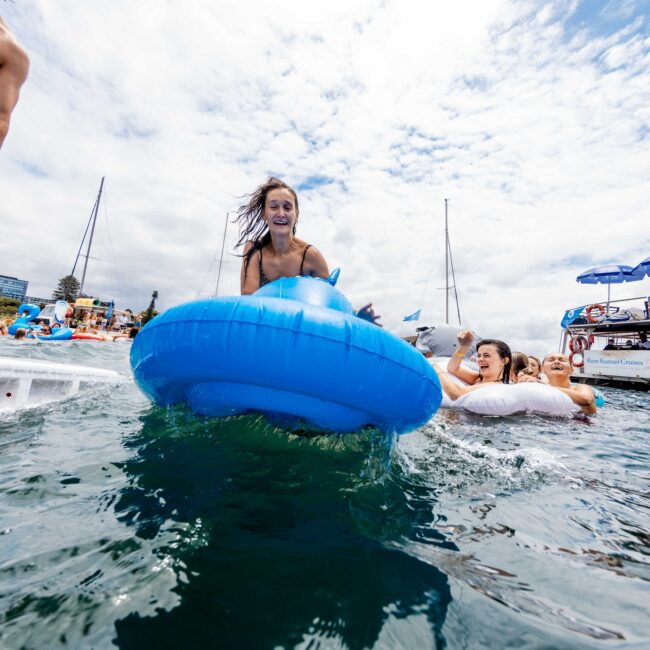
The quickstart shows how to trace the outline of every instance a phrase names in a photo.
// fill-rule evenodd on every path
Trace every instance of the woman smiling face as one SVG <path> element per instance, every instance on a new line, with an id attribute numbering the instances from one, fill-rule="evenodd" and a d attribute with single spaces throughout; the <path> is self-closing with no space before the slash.
<path id="1" fill-rule="evenodd" d="M 266 197 L 264 208 L 264 218 L 271 232 L 278 235 L 294 233 L 294 228 L 298 218 L 298 212 L 294 195 L 288 188 L 280 187 L 269 191 Z"/>
<path id="2" fill-rule="evenodd" d="M 486 344 L 479 347 L 477 351 L 477 363 L 479 367 L 479 372 L 483 381 L 498 381 L 503 377 L 504 367 L 509 359 L 501 357 L 496 346 L 492 344 Z"/>

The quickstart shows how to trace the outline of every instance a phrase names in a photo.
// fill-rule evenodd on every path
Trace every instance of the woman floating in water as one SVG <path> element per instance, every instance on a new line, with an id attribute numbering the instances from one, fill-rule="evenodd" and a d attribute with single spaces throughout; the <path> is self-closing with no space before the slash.
<path id="1" fill-rule="evenodd" d="M 575 385 L 570 383 L 570 378 L 573 371 L 573 367 L 569 355 L 558 353 L 549 353 L 544 358 L 542 364 L 543 373 L 547 376 L 549 385 L 568 395 L 571 399 L 585 414 L 592 415 L 597 412 L 596 405 L 596 396 L 592 387 L 587 385 Z"/>
<path id="2" fill-rule="evenodd" d="M 329 268 L 323 256 L 314 246 L 295 236 L 299 217 L 298 197 L 295 191 L 280 179 L 271 177 L 251 194 L 247 203 L 239 207 L 237 219 L 240 223 L 240 238 L 236 246 L 244 244 L 240 283 L 242 295 L 251 294 L 266 284 L 281 277 L 303 276 L 327 279 L 329 275 Z M 356 314 L 360 317 L 375 323 L 379 318 L 372 309 L 372 305 L 368 304 Z"/>
<path id="3" fill-rule="evenodd" d="M 542 366 L 541 362 L 538 358 L 528 354 L 528 367 L 518 373 L 518 382 L 536 382 L 548 384 L 548 380 L 542 371 Z"/>
<path id="4" fill-rule="evenodd" d="M 529 358 L 524 352 L 513 351 L 512 354 L 510 376 L 510 383 L 517 383 L 521 373 L 529 367 Z"/>
<path id="5" fill-rule="evenodd" d="M 510 375 L 512 354 L 508 345 L 502 341 L 489 339 L 484 339 L 477 344 L 477 356 L 478 372 L 465 366 L 461 366 L 461 360 L 473 342 L 473 335 L 469 330 L 458 333 L 458 348 L 448 363 L 447 372 L 466 383 L 466 386 L 457 385 L 436 363 L 434 367 L 444 391 L 453 401 L 467 393 L 478 389 L 484 386 L 499 383 L 510 384 Z"/>

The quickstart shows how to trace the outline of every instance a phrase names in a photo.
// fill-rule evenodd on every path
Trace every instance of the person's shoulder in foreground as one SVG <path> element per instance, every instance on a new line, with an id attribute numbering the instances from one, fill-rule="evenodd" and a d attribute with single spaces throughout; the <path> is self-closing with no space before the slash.
<path id="1" fill-rule="evenodd" d="M 20 46 L 4 21 L 0 16 L 0 149 L 8 132 L 11 114 L 18 101 L 20 89 L 27 77 L 29 69 L 29 59 L 24 49 Z"/>

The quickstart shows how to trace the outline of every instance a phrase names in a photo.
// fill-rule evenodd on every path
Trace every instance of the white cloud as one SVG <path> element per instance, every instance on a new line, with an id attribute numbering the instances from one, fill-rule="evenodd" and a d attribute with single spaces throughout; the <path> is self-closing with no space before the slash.
<path id="1" fill-rule="evenodd" d="M 401 318 L 422 306 L 424 322 L 444 318 L 443 198 L 450 198 L 450 228 L 462 314 L 479 332 L 511 341 L 514 347 L 540 353 L 556 345 L 564 308 L 603 298 L 604 288 L 576 285 L 572 258 L 633 263 L 647 256 L 650 239 L 646 234 L 650 88 L 647 20 L 628 2 L 610 31 L 570 23 L 575 2 L 379 2 L 266 3 L 258 2 L 52 2 L 36 1 L 3 5 L 6 19 L 29 51 L 33 66 L 0 158 L 0 272 L 29 279 L 31 294 L 49 295 L 60 276 L 69 271 L 102 174 L 106 176 L 106 207 L 117 272 L 105 263 L 111 254 L 101 225 L 99 237 L 106 247 L 90 265 L 89 289 L 135 309 L 145 307 L 154 288 L 164 308 L 214 289 L 225 215 L 272 172 L 296 186 L 315 176 L 333 181 L 301 192 L 300 236 L 318 246 L 332 267 L 342 266 L 340 286 L 357 305 L 372 300 L 389 328 L 405 333 Z M 228 292 L 238 291 L 239 259 L 229 253 L 220 284 Z M 648 284 L 617 287 L 616 296 L 641 295 Z M 234 225 L 228 228 L 228 250 L 237 239 Z"/>

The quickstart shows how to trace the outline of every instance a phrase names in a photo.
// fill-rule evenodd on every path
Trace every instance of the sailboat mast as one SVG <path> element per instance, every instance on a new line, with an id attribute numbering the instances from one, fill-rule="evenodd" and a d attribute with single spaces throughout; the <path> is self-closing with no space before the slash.
<path id="1" fill-rule="evenodd" d="M 90 236 L 86 252 L 81 282 L 80 286 L 79 295 L 83 295 L 83 291 L 87 269 L 88 261 L 90 254 L 99 206 L 105 177 L 102 177 L 98 195 L 95 204 L 92 217 L 92 224 Z"/>
<path id="2" fill-rule="evenodd" d="M 218 293 L 224 253 L 226 236 L 227 231 L 228 219 L 228 213 L 226 216 L 222 241 L 220 260 L 219 263 L 217 280 L 215 292 L 215 296 L 218 296 Z"/>
<path id="3" fill-rule="evenodd" d="M 448 262 L 449 254 L 448 218 L 448 199 L 444 198 L 445 206 L 445 323 L 449 325 L 449 260 Z"/>

